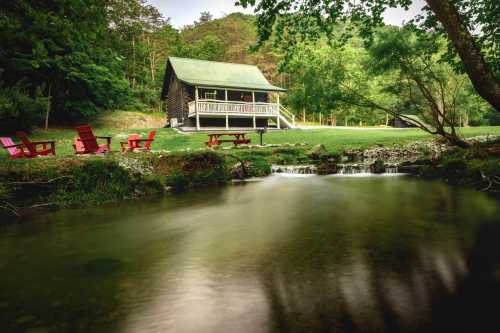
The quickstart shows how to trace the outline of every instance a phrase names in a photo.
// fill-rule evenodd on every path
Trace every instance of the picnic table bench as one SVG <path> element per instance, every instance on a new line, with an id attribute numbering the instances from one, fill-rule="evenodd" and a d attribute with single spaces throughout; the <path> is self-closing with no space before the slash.
<path id="1" fill-rule="evenodd" d="M 214 133 L 208 134 L 209 138 L 209 139 L 206 143 L 207 146 L 210 147 L 217 145 L 220 145 L 225 142 L 230 142 L 234 144 L 236 146 L 240 144 L 247 144 L 251 142 L 251 140 L 245 137 L 246 133 L 239 132 L 235 133 Z M 221 139 L 222 136 L 231 136 L 235 138 L 229 139 Z"/>

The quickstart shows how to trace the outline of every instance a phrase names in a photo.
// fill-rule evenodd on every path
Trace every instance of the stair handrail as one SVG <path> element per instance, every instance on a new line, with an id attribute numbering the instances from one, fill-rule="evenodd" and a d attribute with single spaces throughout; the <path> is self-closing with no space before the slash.
<path id="1" fill-rule="evenodd" d="M 287 122 L 291 122 L 292 127 L 295 127 L 295 115 L 284 107 L 283 105 L 280 105 L 280 113 Z"/>

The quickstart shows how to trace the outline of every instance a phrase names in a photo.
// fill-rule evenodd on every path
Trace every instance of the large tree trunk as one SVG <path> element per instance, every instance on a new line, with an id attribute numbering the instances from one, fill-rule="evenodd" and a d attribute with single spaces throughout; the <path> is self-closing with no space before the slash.
<path id="1" fill-rule="evenodd" d="M 486 63 L 479 48 L 474 41 L 473 38 L 461 18 L 459 13 L 453 4 L 451 0 L 425 0 L 447 32 L 449 38 L 458 52 L 464 66 L 466 72 L 479 95 L 487 101 L 500 113 L 500 84 Z"/>

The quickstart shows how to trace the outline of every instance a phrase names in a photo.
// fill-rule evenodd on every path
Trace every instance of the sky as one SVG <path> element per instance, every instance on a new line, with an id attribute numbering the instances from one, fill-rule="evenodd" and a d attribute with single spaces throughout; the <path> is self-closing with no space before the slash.
<path id="1" fill-rule="evenodd" d="M 235 0 L 151 0 L 147 0 L 148 3 L 157 7 L 164 16 L 171 18 L 171 24 L 177 28 L 181 28 L 186 25 L 191 24 L 198 19 L 202 11 L 209 11 L 215 18 L 219 18 L 228 14 L 235 12 L 240 12 L 252 14 L 253 10 L 250 8 L 245 9 L 234 5 Z M 414 0 L 412 6 L 408 12 L 401 9 L 392 9 L 385 12 L 385 23 L 400 26 L 403 21 L 407 21 L 416 15 L 424 5 L 424 0 Z"/>

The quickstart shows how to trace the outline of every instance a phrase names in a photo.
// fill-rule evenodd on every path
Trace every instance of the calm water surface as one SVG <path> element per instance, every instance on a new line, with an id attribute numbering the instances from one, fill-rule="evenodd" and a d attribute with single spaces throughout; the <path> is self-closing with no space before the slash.
<path id="1" fill-rule="evenodd" d="M 396 177 L 347 178 L 321 177 L 289 178 L 275 175 L 263 181 L 244 185 L 198 191 L 147 203 L 132 202 L 117 206 L 83 210 L 61 211 L 0 229 L 0 332 L 367 332 L 500 332 L 500 206 L 497 202 L 479 193 L 451 188 L 446 185 Z"/>

